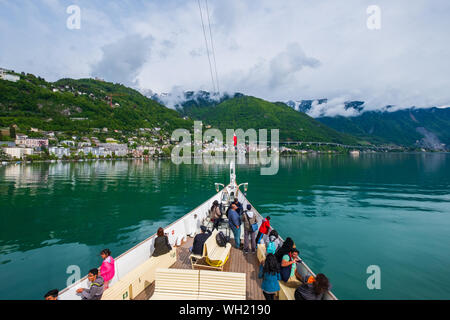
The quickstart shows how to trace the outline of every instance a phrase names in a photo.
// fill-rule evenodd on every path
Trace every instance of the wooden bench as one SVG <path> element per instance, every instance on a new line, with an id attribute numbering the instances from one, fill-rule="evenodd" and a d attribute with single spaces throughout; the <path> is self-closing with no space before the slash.
<path id="1" fill-rule="evenodd" d="M 156 269 L 155 290 L 153 295 L 150 300 L 197 300 L 199 293 L 199 270 L 177 269 Z"/>
<path id="2" fill-rule="evenodd" d="M 211 269 L 221 271 L 223 271 L 223 268 L 229 258 L 231 250 L 231 244 L 227 243 L 225 247 L 221 247 L 217 245 L 216 238 L 217 233 L 218 235 L 218 230 L 214 230 L 208 239 L 204 242 L 203 254 L 202 259 L 199 259 L 191 266 L 195 269 Z"/>
<path id="3" fill-rule="evenodd" d="M 159 268 L 168 268 L 174 264 L 177 258 L 176 253 L 176 247 L 173 250 L 166 254 L 156 257 L 152 257 L 130 272 L 123 278 L 112 285 L 109 289 L 105 290 L 102 296 L 102 300 L 129 300 L 133 299 L 143 291 L 148 286 L 155 281 L 156 269 Z"/>
<path id="4" fill-rule="evenodd" d="M 246 273 L 223 272 L 202 270 L 174 269 L 156 269 L 155 290 L 153 295 L 150 300 L 242 300 L 246 299 Z"/>
<path id="5" fill-rule="evenodd" d="M 200 270 L 199 295 L 199 300 L 246 300 L 246 273 L 224 272 Z"/>

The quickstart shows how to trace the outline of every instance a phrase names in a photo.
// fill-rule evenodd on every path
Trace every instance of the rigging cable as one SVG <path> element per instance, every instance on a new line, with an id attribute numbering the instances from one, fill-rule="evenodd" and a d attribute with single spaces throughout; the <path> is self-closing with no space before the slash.
<path id="1" fill-rule="evenodd" d="M 198 0 L 198 3 L 200 14 L 202 26 L 205 42 L 206 49 L 209 63 L 210 69 L 211 78 L 213 85 L 213 89 L 215 93 L 216 91 L 216 87 L 213 74 L 213 70 L 212 66 L 211 61 L 207 39 L 205 27 L 203 19 L 203 16 L 201 7 L 200 0 Z"/>
<path id="2" fill-rule="evenodd" d="M 205 0 L 206 7 L 208 20 L 209 30 L 213 57 L 214 65 L 216 80 L 218 94 L 220 95 L 219 79 L 218 76 L 216 58 L 215 51 L 212 33 L 211 29 L 210 16 L 208 4 L 208 0 Z"/>

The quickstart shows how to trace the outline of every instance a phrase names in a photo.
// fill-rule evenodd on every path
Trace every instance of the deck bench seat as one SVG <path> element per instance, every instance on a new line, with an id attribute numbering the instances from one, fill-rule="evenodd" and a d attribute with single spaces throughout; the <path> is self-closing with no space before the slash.
<path id="1" fill-rule="evenodd" d="M 150 300 L 197 300 L 199 293 L 199 270 L 177 269 L 156 269 L 155 290 L 153 295 Z"/>
<path id="2" fill-rule="evenodd" d="M 204 270 L 174 269 L 159 269 L 156 271 L 155 288 L 154 293 L 150 300 L 246 300 L 246 273 L 223 272 Z"/>
<path id="3" fill-rule="evenodd" d="M 223 272 L 200 270 L 199 295 L 199 300 L 246 300 L 246 273 L 227 272 Z"/>
<path id="4" fill-rule="evenodd" d="M 221 247 L 217 244 L 216 239 L 216 235 L 218 234 L 218 230 L 214 230 L 207 240 L 205 241 L 203 251 L 203 259 L 207 264 L 195 263 L 193 264 L 193 268 L 198 267 L 202 269 L 206 267 L 207 268 L 222 271 L 224 266 L 229 258 L 231 250 L 231 244 L 227 243 L 225 247 Z"/>

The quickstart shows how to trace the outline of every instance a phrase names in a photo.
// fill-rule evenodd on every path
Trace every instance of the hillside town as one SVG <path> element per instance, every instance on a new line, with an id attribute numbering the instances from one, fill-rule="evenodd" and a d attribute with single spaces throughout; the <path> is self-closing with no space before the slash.
<path id="1" fill-rule="evenodd" d="M 21 131 L 16 124 L 9 127 L 0 128 L 0 160 L 5 162 L 10 161 L 35 161 L 58 160 L 79 160 L 141 158 L 159 158 L 170 157 L 171 151 L 178 142 L 170 139 L 169 135 L 160 128 L 138 128 L 130 138 L 118 130 L 110 130 L 106 128 L 98 129 L 94 128 L 92 132 L 97 132 L 99 136 L 69 136 L 64 132 L 45 131 L 35 128 L 28 129 L 28 134 L 15 133 Z M 213 155 L 219 152 L 225 153 L 233 150 L 237 153 L 243 155 L 253 152 L 266 152 L 270 150 L 278 152 L 278 148 L 272 148 L 264 146 L 248 146 L 240 143 L 235 148 L 233 144 L 228 144 L 215 140 L 204 143 L 191 143 L 192 156 L 200 156 L 207 153 Z M 196 149 L 197 154 L 193 153 Z"/>
<path id="2" fill-rule="evenodd" d="M 93 136 L 69 136 L 63 132 L 43 131 L 36 128 L 30 128 L 29 134 L 15 133 L 20 130 L 15 124 L 7 128 L 0 128 L 0 140 L 1 152 L 0 156 L 2 161 L 41 160 L 67 160 L 90 159 L 129 158 L 152 157 L 161 157 L 165 155 L 169 155 L 173 145 L 167 135 L 161 132 L 161 128 L 142 128 L 136 131 L 136 136 L 127 137 L 116 130 L 112 131 L 111 137 L 108 137 L 109 128 L 97 129 L 92 130 L 99 133 L 99 137 Z M 139 133 L 146 133 L 145 135 Z"/>

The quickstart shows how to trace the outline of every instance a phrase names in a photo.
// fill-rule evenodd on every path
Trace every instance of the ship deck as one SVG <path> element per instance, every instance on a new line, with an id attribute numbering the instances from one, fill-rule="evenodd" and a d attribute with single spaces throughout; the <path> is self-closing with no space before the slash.
<path id="1" fill-rule="evenodd" d="M 230 257 L 224 267 L 224 272 L 233 272 L 246 273 L 246 300 L 264 300 L 264 297 L 262 293 L 261 286 L 262 280 L 258 279 L 259 263 L 256 253 L 249 253 L 244 255 L 242 250 L 232 247 Z M 192 246 L 193 239 L 189 237 L 187 241 L 177 248 L 177 262 L 170 267 L 174 269 L 192 269 L 189 256 L 190 256 L 189 248 Z M 153 282 L 140 294 L 134 300 L 147 300 L 151 298 L 154 292 L 155 283 Z M 233 245 L 235 240 L 230 240 Z"/>

